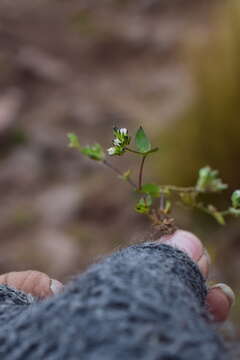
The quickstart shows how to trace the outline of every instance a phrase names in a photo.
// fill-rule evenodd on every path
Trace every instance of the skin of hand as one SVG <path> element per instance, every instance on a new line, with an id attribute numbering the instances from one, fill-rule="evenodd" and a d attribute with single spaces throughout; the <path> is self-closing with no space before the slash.
<path id="1" fill-rule="evenodd" d="M 189 232 L 181 230 L 177 230 L 172 236 L 166 236 L 162 237 L 159 241 L 177 248 L 187 253 L 190 258 L 197 264 L 203 276 L 207 282 L 211 260 L 210 262 L 210 256 L 209 256 L 201 241 L 193 234 Z M 215 285 L 208 288 L 208 294 L 206 300 L 206 305 L 209 311 L 212 315 L 213 321 L 218 322 L 223 322 L 228 318 L 231 307 L 234 303 L 235 299 L 235 296 L 231 288 L 225 284 L 220 283 Z"/>
<path id="2" fill-rule="evenodd" d="M 4 284 L 43 299 L 63 291 L 63 284 L 57 280 L 50 278 L 47 274 L 32 270 L 27 270 L 29 271 L 13 272 L 0 275 L 0 284 Z M 201 241 L 193 234 L 189 232 L 181 230 L 177 230 L 173 235 L 163 236 L 158 242 L 166 244 L 175 247 L 185 252 L 198 266 L 203 276 L 207 282 L 210 264 L 210 258 Z M 206 305 L 209 311 L 212 315 L 213 320 L 217 322 L 222 322 L 226 320 L 229 314 L 232 305 L 233 305 L 235 297 L 231 288 L 224 284 L 220 283 L 210 287 L 208 293 L 206 301 Z"/>

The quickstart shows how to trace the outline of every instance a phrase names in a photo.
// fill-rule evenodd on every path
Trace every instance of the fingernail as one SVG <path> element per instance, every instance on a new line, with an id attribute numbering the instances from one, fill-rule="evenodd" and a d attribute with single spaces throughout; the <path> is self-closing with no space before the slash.
<path id="1" fill-rule="evenodd" d="M 231 307 L 232 306 L 233 306 L 235 302 L 235 295 L 232 289 L 227 285 L 222 283 L 218 283 L 218 284 L 211 286 L 210 290 L 218 288 L 225 294 L 229 301 Z"/>
<path id="2" fill-rule="evenodd" d="M 50 288 L 54 295 L 55 294 L 60 294 L 58 293 L 62 292 L 63 288 L 63 285 L 58 281 L 54 279 L 51 279 Z"/>
<path id="3" fill-rule="evenodd" d="M 203 253 L 203 247 L 199 239 L 194 235 L 193 234 L 186 231 L 181 230 L 177 230 L 173 235 L 169 236 L 165 236 L 161 237 L 160 242 L 163 243 L 176 247 L 181 250 L 188 254 L 194 261 L 198 261 L 202 255 Z"/>
<path id="4" fill-rule="evenodd" d="M 209 267 L 211 264 L 211 258 L 206 248 L 204 248 L 204 256 L 205 254 Z"/>
<path id="5" fill-rule="evenodd" d="M 205 280 L 208 278 L 209 271 L 210 265 L 210 257 L 206 250 L 205 249 L 201 257 L 197 262 L 199 268 Z"/>

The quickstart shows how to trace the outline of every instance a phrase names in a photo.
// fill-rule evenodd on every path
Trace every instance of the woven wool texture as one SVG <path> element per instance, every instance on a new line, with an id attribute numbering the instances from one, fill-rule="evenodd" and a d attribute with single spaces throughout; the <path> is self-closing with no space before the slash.
<path id="1" fill-rule="evenodd" d="M 93 266 L 84 274 L 79 276 L 66 286 L 63 293 L 40 302 L 30 296 L 3 285 L 0 288 L 0 360 L 9 360 L 142 360 L 222 360 L 227 358 L 223 344 L 210 325 L 203 307 L 206 291 L 203 279 L 196 265 L 182 252 L 169 246 L 154 242 L 136 245 L 117 252 Z"/>

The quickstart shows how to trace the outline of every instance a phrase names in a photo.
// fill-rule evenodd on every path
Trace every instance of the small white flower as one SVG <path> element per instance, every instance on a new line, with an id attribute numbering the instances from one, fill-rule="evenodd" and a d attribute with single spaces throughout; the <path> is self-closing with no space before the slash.
<path id="1" fill-rule="evenodd" d="M 120 146 L 122 144 L 121 140 L 120 140 L 116 138 L 113 140 L 113 144 L 116 146 Z"/>
<path id="2" fill-rule="evenodd" d="M 112 147 L 107 150 L 107 151 L 110 156 L 115 154 L 115 147 Z"/>
<path id="3" fill-rule="evenodd" d="M 128 132 L 129 131 L 125 128 L 120 128 L 119 131 L 121 135 L 127 136 Z"/>

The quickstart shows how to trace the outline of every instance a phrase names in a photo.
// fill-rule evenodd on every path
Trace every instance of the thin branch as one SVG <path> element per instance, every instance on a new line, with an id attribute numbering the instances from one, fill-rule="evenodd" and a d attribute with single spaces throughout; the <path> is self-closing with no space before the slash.
<path id="1" fill-rule="evenodd" d="M 163 193 L 161 193 L 160 198 L 160 210 L 164 210 L 165 206 L 165 197 Z"/>
<path id="2" fill-rule="evenodd" d="M 147 156 L 146 155 L 142 157 L 140 168 L 139 172 L 139 176 L 138 189 L 140 191 L 142 187 L 143 171 L 145 161 Z"/>
<path id="3" fill-rule="evenodd" d="M 125 150 L 129 152 L 143 156 L 143 153 L 140 152 L 126 147 Z"/>
<path id="4" fill-rule="evenodd" d="M 191 206 L 204 212 L 205 212 L 205 213 L 210 215 L 213 216 L 213 212 L 211 211 L 201 203 L 198 203 L 194 204 Z"/>
<path id="5" fill-rule="evenodd" d="M 221 215 L 225 217 L 225 216 L 232 215 L 230 210 L 228 209 L 224 211 L 221 211 Z"/>
<path id="6" fill-rule="evenodd" d="M 102 163 L 107 167 L 113 171 L 119 176 L 123 177 L 123 173 L 117 168 L 115 167 L 110 163 L 106 160 L 103 160 Z M 129 176 L 127 179 L 126 177 L 126 180 L 131 186 L 132 187 L 135 189 L 137 188 L 137 186 Z"/>
<path id="7" fill-rule="evenodd" d="M 185 192 L 183 193 L 200 192 L 195 188 L 197 187 L 181 187 L 170 185 L 162 185 L 164 186 L 160 186 L 160 190 L 165 191 L 163 190 L 167 190 L 175 192 Z"/>
<path id="8" fill-rule="evenodd" d="M 134 150 L 130 148 L 126 147 L 125 150 L 129 152 L 143 156 L 145 156 L 155 152 L 159 150 L 159 148 L 157 147 L 153 148 L 148 151 L 144 153 L 139 151 Z"/>
<path id="9" fill-rule="evenodd" d="M 171 185 L 160 185 L 160 190 L 163 191 L 169 190 L 170 191 L 178 193 L 182 192 L 183 193 L 192 193 L 201 194 L 205 193 L 206 194 L 214 193 L 218 193 L 221 191 L 219 190 L 207 190 L 207 189 L 203 191 L 198 189 L 195 185 L 195 187 L 182 187 Z"/>

